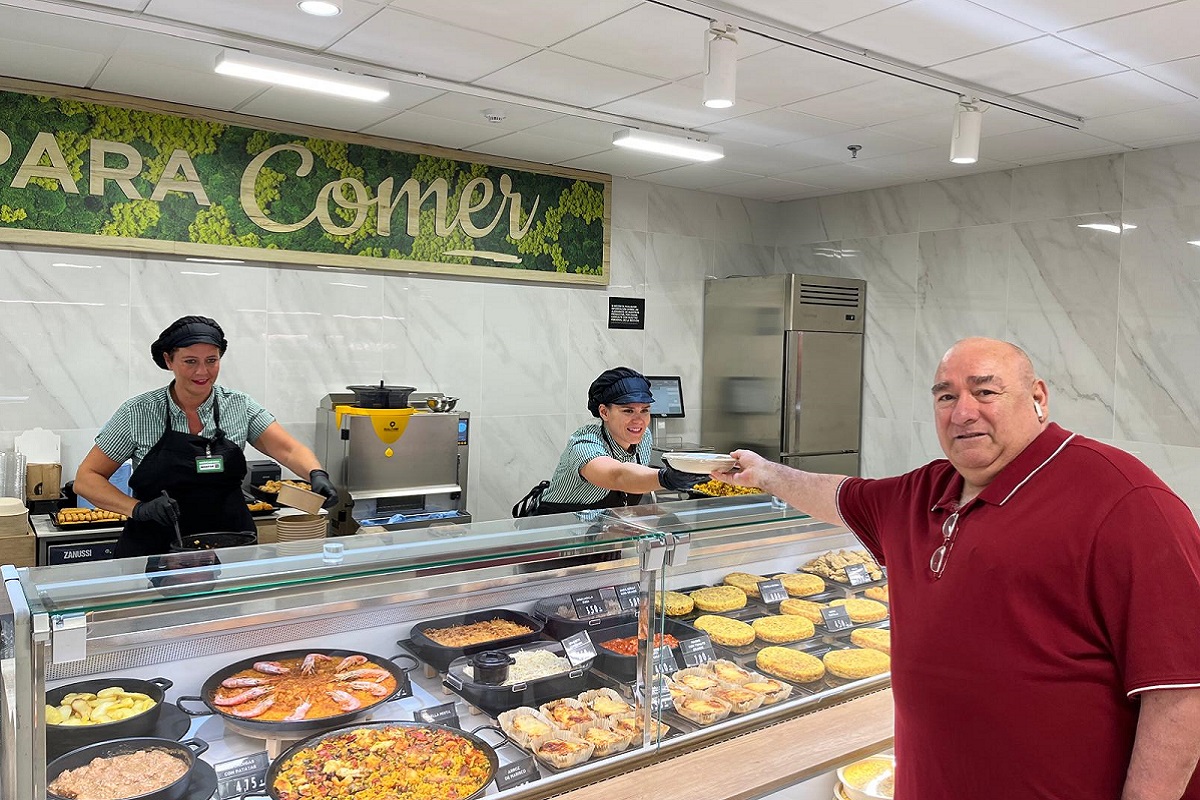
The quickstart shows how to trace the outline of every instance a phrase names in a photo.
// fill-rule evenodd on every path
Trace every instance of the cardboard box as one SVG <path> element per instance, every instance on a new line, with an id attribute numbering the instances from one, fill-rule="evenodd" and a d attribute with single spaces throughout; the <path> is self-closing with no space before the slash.
<path id="1" fill-rule="evenodd" d="M 26 499 L 33 500 L 57 499 L 60 495 L 61 485 L 61 465 L 57 463 L 45 463 L 41 464 L 28 464 L 26 468 Z"/>
<path id="2" fill-rule="evenodd" d="M 27 517 L 0 517 L 0 553 L 0 565 L 14 565 L 20 567 L 36 566 L 36 537 Z"/>

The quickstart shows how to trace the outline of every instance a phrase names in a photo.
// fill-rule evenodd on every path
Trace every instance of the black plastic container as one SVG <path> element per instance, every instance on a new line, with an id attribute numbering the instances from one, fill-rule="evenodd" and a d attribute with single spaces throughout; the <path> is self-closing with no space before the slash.
<path id="1" fill-rule="evenodd" d="M 539 600 L 534 607 L 534 616 L 544 621 L 546 635 L 552 638 L 561 640 L 582 630 L 591 630 L 637 620 L 637 610 L 621 611 L 618 607 L 603 615 L 584 620 L 576 618 L 570 595 L 561 595 Z"/>
<path id="2" fill-rule="evenodd" d="M 154 701 L 154 705 L 146 711 L 126 719 L 90 725 L 46 725 L 47 750 L 54 753 L 65 753 L 94 743 L 131 737 L 143 737 L 152 735 L 158 723 L 165 698 L 165 693 L 174 683 L 168 679 L 159 677 L 150 680 L 119 678 L 90 679 L 61 686 L 46 692 L 45 704 L 58 706 L 65 695 L 72 693 L 96 693 L 105 688 L 120 687 L 126 691 L 146 694 Z"/>
<path id="3" fill-rule="evenodd" d="M 637 657 L 619 654 L 602 646 L 606 641 L 634 636 L 638 634 L 638 622 L 632 622 L 590 631 L 589 634 L 595 645 L 597 655 L 593 663 L 594 668 L 623 683 L 630 683 L 636 679 L 638 664 Z M 668 617 L 664 622 L 663 632 L 673 636 L 680 642 L 701 636 L 702 632 L 692 626 Z M 671 649 L 679 665 L 683 666 L 682 655 L 677 646 Z M 722 650 L 713 645 L 719 657 L 726 657 Z"/>
<path id="4" fill-rule="evenodd" d="M 47 768 L 47 784 L 51 783 L 65 771 L 88 765 L 93 759 L 112 757 L 144 750 L 160 750 L 166 752 L 187 764 L 188 768 L 183 776 L 165 787 L 136 796 L 130 800 L 181 800 L 187 797 L 195 768 L 199 762 L 198 756 L 208 750 L 208 744 L 198 739 L 190 739 L 180 742 L 158 738 L 140 737 L 101 742 L 77 749 L 52 761 Z M 67 800 L 62 796 L 48 791 L 46 796 L 51 800 Z"/>
<path id="5" fill-rule="evenodd" d="M 381 381 L 379 385 L 353 385 L 345 387 L 356 395 L 356 404 L 359 408 L 376 409 L 404 409 L 409 407 L 408 398 L 415 391 L 417 387 L 405 386 L 386 385 Z"/>
<path id="6" fill-rule="evenodd" d="M 456 658 L 488 650 L 495 650 L 537 640 L 543 632 L 544 623 L 524 613 L 507 609 L 485 609 L 471 613 L 446 617 L 419 623 L 412 628 L 409 640 L 399 641 L 399 645 L 409 650 L 416 656 L 440 672 L 444 672 Z M 436 643 L 422 633 L 429 629 L 438 629 L 487 621 L 494 619 L 502 619 L 522 625 L 530 629 L 529 633 L 481 643 L 464 647 L 449 647 Z"/>
<path id="7" fill-rule="evenodd" d="M 496 686 L 502 685 L 508 678 L 510 668 L 515 662 L 513 657 L 501 651 L 488 650 L 478 653 L 468 657 L 476 682 L 483 685 Z"/>
<path id="8" fill-rule="evenodd" d="M 470 665 L 471 655 L 453 660 L 443 679 L 443 684 L 465 699 L 470 704 L 494 717 L 503 712 L 522 706 L 534 707 L 551 700 L 574 695 L 591 688 L 600 688 L 601 684 L 588 669 L 593 662 L 585 662 L 564 672 L 534 680 L 507 685 L 486 685 L 466 671 Z M 503 653 L 507 655 L 517 651 L 545 650 L 562 657 L 565 653 L 560 642 L 538 641 L 504 649 Z"/>

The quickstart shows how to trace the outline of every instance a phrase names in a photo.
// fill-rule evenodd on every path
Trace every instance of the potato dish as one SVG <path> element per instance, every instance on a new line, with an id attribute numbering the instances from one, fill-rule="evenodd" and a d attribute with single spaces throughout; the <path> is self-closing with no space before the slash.
<path id="1" fill-rule="evenodd" d="M 123 688 L 115 686 L 105 688 L 96 693 L 67 693 L 57 706 L 46 704 L 46 720 L 48 724 L 55 725 L 74 726 L 99 724 L 123 720 L 144 712 L 155 706 L 155 701 L 146 694 L 134 692 L 126 692 Z"/>
<path id="2" fill-rule="evenodd" d="M 73 507 L 60 509 L 56 515 L 55 520 L 58 525 L 65 525 L 95 522 L 104 522 L 108 521 L 117 522 L 128 520 L 126 516 L 102 509 Z"/>

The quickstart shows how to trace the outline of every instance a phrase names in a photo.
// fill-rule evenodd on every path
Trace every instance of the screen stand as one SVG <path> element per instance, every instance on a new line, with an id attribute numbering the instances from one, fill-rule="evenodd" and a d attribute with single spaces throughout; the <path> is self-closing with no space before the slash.
<path id="1" fill-rule="evenodd" d="M 655 448 L 665 451 L 670 451 L 682 447 L 682 436 L 668 436 L 667 430 L 666 418 L 657 416 L 652 418 L 653 424 L 652 434 Z"/>

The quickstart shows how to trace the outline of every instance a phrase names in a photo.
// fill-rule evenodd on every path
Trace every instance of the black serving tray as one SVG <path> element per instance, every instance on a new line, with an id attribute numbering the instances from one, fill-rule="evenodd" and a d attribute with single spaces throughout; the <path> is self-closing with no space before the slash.
<path id="1" fill-rule="evenodd" d="M 533 612 L 535 617 L 544 621 L 544 633 L 549 637 L 559 641 L 583 630 L 591 630 L 626 622 L 633 622 L 637 620 L 637 610 L 619 611 L 588 619 L 582 620 L 557 613 L 559 608 L 565 607 L 573 609 L 570 595 L 560 595 L 538 601 Z"/>
<path id="2" fill-rule="evenodd" d="M 631 683 L 636 680 L 638 664 L 637 656 L 622 655 L 603 647 L 602 643 L 609 640 L 633 636 L 638 633 L 638 622 L 630 622 L 588 631 L 598 653 L 592 667 L 623 683 Z M 671 635 L 681 641 L 702 636 L 703 632 L 690 625 L 673 618 L 666 618 L 664 622 L 663 633 Z M 731 655 L 722 647 L 714 644 L 713 648 L 717 658 L 727 658 Z M 679 647 L 671 648 L 678 663 L 683 665 L 683 659 Z"/>
<path id="3" fill-rule="evenodd" d="M 119 530 L 123 528 L 127 520 L 102 520 L 85 522 L 58 524 L 56 513 L 48 514 L 49 520 L 56 530 L 61 531 L 105 529 L 115 529 Z"/>
<path id="4" fill-rule="evenodd" d="M 470 656 L 464 656 L 453 660 L 443 678 L 443 684 L 477 708 L 495 718 L 501 713 L 521 706 L 536 707 L 546 702 L 564 697 L 574 696 L 589 689 L 601 688 L 603 685 L 590 670 L 592 664 L 590 660 L 565 672 L 530 681 L 504 686 L 497 686 L 475 683 L 465 670 L 470 667 Z M 559 656 L 565 655 L 561 643 L 554 641 L 536 641 L 528 644 L 505 648 L 500 651 L 511 654 L 518 651 L 547 650 Z"/>
<path id="5" fill-rule="evenodd" d="M 488 609 L 421 622 L 412 627 L 409 639 L 396 642 L 439 672 L 445 673 L 455 659 L 486 650 L 493 650 L 534 641 L 541 637 L 544 626 L 544 622 L 522 612 L 502 609 Z M 423 631 L 475 623 L 493 619 L 502 619 L 529 627 L 530 633 L 463 647 L 446 647 L 435 642 L 424 635 Z"/>

